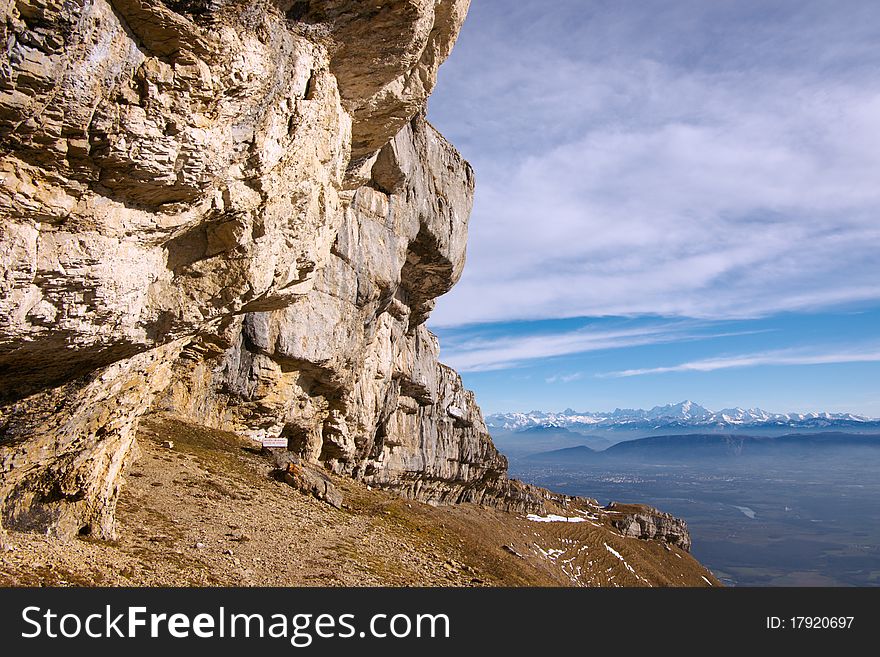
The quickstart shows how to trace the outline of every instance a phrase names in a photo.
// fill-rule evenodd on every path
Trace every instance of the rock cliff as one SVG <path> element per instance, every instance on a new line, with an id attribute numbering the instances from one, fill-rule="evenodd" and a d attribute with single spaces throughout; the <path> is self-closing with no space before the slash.
<path id="1" fill-rule="evenodd" d="M 660 541 L 677 546 L 686 551 L 690 551 L 691 539 L 685 521 L 646 505 L 612 503 L 602 509 L 608 513 L 611 525 L 626 537 Z"/>
<path id="2" fill-rule="evenodd" d="M 506 459 L 494 448 L 474 400 L 454 371 L 438 363 L 438 341 L 424 326 L 436 298 L 454 285 L 462 271 L 474 182 L 470 165 L 424 120 L 424 104 L 466 14 L 469 0 L 385 0 L 374 4 L 347 0 L 2 0 L 4 55 L 0 72 L 0 260 L 0 523 L 7 528 L 113 537 L 115 505 L 141 416 L 158 408 L 204 425 L 253 437 L 284 437 L 298 458 L 412 498 L 437 503 L 471 501 L 516 510 L 539 510 L 543 503 L 534 490 L 508 479 Z"/>

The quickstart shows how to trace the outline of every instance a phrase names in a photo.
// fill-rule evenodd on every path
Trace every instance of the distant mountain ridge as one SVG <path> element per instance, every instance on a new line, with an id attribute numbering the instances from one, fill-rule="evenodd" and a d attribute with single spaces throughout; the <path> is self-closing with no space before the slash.
<path id="1" fill-rule="evenodd" d="M 880 448 L 880 434 L 851 434 L 836 432 L 827 432 L 818 434 L 788 434 L 776 437 L 721 434 L 695 434 L 655 436 L 620 442 L 604 450 L 598 451 L 584 445 L 535 453 L 527 457 L 533 461 L 563 463 L 593 462 L 598 459 L 654 459 L 666 457 L 682 463 L 701 458 L 731 457 L 796 454 L 816 454 L 818 450 L 849 448 Z"/>
<path id="2" fill-rule="evenodd" d="M 770 413 L 758 408 L 751 409 L 731 408 L 713 411 L 691 401 L 687 400 L 676 404 L 657 406 L 649 410 L 639 409 L 616 409 L 610 412 L 579 412 L 568 408 L 560 413 L 537 411 L 525 413 L 505 413 L 489 415 L 485 421 L 489 428 L 519 431 L 535 427 L 556 427 L 579 430 L 649 430 L 683 428 L 700 428 L 727 429 L 777 427 L 799 429 L 880 428 L 880 419 L 846 413 L 813 412 L 809 413 Z"/>

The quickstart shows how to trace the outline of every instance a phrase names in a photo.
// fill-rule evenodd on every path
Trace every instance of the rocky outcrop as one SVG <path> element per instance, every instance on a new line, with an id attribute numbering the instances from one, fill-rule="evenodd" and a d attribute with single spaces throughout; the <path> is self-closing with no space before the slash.
<path id="1" fill-rule="evenodd" d="M 612 503 L 602 509 L 608 513 L 611 524 L 625 536 L 642 539 L 653 540 L 659 540 L 677 546 L 686 551 L 690 551 L 691 539 L 685 521 L 646 505 Z"/>
<path id="2" fill-rule="evenodd" d="M 114 506 L 140 417 L 154 407 L 253 437 L 283 436 L 299 459 L 434 503 L 472 501 L 525 510 L 541 506 L 529 489 L 507 479 L 505 459 L 494 449 L 474 400 L 455 373 L 437 362 L 438 343 L 423 325 L 437 296 L 449 290 L 461 274 L 474 181 L 470 167 L 420 115 L 440 64 L 449 52 L 467 9 L 468 0 L 395 0 L 367 5 L 354 1 L 116 0 L 8 0 L 2 4 L 4 56 L 0 74 L 0 261 L 0 524 L 10 528 L 114 536 Z"/>
<path id="3" fill-rule="evenodd" d="M 473 191 L 473 174 L 469 166 L 435 130 L 418 114 L 381 150 L 371 170 L 369 183 L 355 191 L 328 258 L 311 291 L 279 311 L 246 314 L 231 332 L 227 351 L 213 359 L 181 359 L 174 380 L 158 404 L 162 409 L 258 439 L 286 437 L 289 450 L 336 473 L 348 475 L 419 500 L 441 503 L 469 501 L 525 510 L 541 506 L 537 498 L 506 478 L 507 461 L 493 446 L 475 401 L 454 371 L 438 363 L 439 342 L 423 325 L 437 297 L 450 289 L 460 276 L 464 263 L 466 228 Z M 199 343 L 196 347 L 206 353 L 211 345 Z"/>

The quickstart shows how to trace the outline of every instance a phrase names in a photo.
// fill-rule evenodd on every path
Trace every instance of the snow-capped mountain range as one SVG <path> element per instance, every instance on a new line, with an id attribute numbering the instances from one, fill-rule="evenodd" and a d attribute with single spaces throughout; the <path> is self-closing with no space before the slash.
<path id="1" fill-rule="evenodd" d="M 536 427 L 559 427 L 578 430 L 648 429 L 652 430 L 670 428 L 768 428 L 772 427 L 789 428 L 880 428 L 880 419 L 850 414 L 836 414 L 824 412 L 798 413 L 770 413 L 760 409 L 729 408 L 716 411 L 711 411 L 691 401 L 655 407 L 649 410 L 637 409 L 616 409 L 610 412 L 578 412 L 568 408 L 560 413 L 533 411 L 526 413 L 506 413 L 490 415 L 485 419 L 489 428 L 518 431 Z"/>

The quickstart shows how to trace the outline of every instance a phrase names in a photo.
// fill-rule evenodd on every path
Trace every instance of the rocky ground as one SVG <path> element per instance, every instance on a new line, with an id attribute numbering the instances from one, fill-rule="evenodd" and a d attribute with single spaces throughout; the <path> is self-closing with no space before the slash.
<path id="1" fill-rule="evenodd" d="M 538 522 L 519 515 L 467 504 L 437 507 L 405 500 L 340 476 L 332 479 L 344 496 L 344 506 L 338 510 L 271 477 L 272 464 L 251 442 L 230 433 L 205 429 L 163 416 L 154 416 L 143 422 L 138 437 L 140 455 L 128 473 L 118 509 L 119 539 L 111 543 L 84 536 L 66 540 L 55 536 L 8 532 L 0 558 L 0 584 L 7 586 L 424 586 L 719 586 L 719 582 L 685 551 L 660 541 L 624 537 L 611 524 L 614 514 L 587 505 L 558 512 L 582 520 L 578 522 Z"/>

